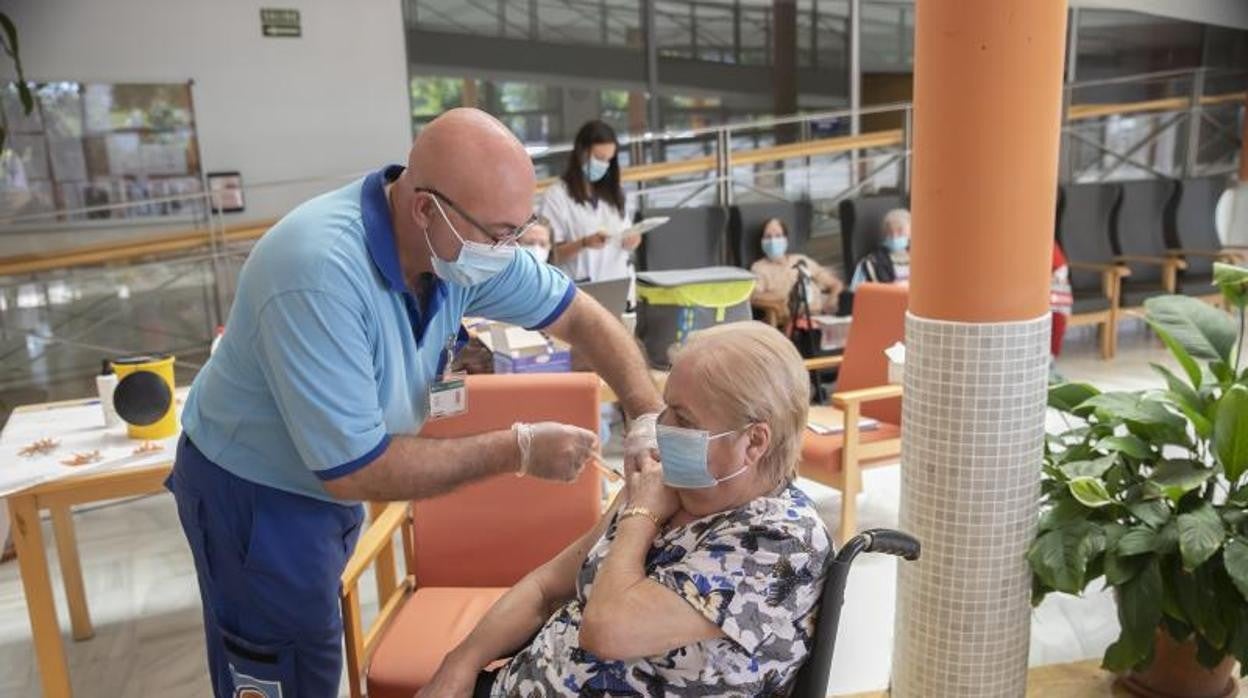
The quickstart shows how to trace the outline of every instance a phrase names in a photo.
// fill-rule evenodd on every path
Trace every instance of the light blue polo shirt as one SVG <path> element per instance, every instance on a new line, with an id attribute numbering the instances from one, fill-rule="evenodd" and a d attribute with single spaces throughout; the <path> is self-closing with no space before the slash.
<path id="1" fill-rule="evenodd" d="M 403 171 L 393 165 L 344 187 L 308 201 L 293 210 L 261 238 L 243 266 L 223 341 L 194 381 L 181 418 L 186 435 L 209 460 L 243 479 L 287 491 L 335 502 L 320 483 L 349 474 L 369 464 L 387 448 L 392 435 L 417 433 L 427 417 L 427 391 L 440 373 L 447 346 L 461 336 L 461 319 L 466 313 L 536 329 L 552 323 L 570 304 L 577 290 L 560 271 L 520 252 L 499 275 L 470 289 L 437 279 L 426 285 L 424 308 L 406 287 L 398 259 L 389 207 L 383 187 Z"/>

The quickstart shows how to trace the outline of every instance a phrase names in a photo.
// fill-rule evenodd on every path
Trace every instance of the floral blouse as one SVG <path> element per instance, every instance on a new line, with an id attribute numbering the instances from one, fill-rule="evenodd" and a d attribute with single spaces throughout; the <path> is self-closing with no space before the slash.
<path id="1" fill-rule="evenodd" d="M 672 590 L 723 630 L 726 637 L 694 643 L 659 656 L 629 661 L 604 661 L 578 646 L 581 617 L 598 571 L 617 532 L 615 518 L 589 553 L 578 575 L 576 597 L 554 612 L 531 643 L 498 672 L 491 694 L 496 698 L 524 698 L 554 696 L 786 696 L 809 652 L 826 561 L 831 551 L 830 536 L 807 496 L 791 484 L 734 510 L 714 514 L 667 531 L 657 538 L 646 557 L 647 576 Z"/>

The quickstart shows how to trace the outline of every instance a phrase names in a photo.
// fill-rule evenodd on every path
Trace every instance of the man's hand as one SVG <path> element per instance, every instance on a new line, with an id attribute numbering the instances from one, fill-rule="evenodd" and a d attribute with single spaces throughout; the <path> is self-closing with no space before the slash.
<path id="1" fill-rule="evenodd" d="M 599 443 L 598 436 L 592 432 L 578 427 L 552 422 L 542 422 L 534 424 L 516 424 L 514 428 L 521 453 L 521 473 L 552 481 L 573 482 L 587 463 L 598 458 Z"/>
<path id="2" fill-rule="evenodd" d="M 662 522 L 667 522 L 676 512 L 681 504 L 675 490 L 663 483 L 661 464 L 648 456 L 642 460 L 639 470 L 628 475 L 627 488 L 629 507 L 639 507 L 648 510 Z"/>
<path id="3" fill-rule="evenodd" d="M 635 417 L 630 424 L 624 440 L 625 458 L 625 473 L 638 472 L 644 459 L 658 458 L 657 427 L 658 412 L 653 412 Z"/>
<path id="4" fill-rule="evenodd" d="M 595 249 L 600 249 L 605 245 L 608 239 L 608 235 L 604 230 L 599 230 L 592 234 L 583 238 L 582 241 L 582 246 L 586 248 Z"/>

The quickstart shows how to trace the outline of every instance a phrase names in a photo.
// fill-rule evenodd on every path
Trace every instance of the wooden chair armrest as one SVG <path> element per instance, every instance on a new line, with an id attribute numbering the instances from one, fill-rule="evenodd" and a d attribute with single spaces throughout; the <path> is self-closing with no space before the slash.
<path id="1" fill-rule="evenodd" d="M 834 355 L 832 356 L 825 356 L 805 359 L 803 362 L 804 366 L 807 371 L 816 371 L 829 369 L 838 367 L 843 363 L 844 355 Z"/>
<path id="2" fill-rule="evenodd" d="M 1186 264 L 1181 259 L 1174 257 L 1158 257 L 1139 255 L 1122 255 L 1114 258 L 1115 261 L 1121 263 L 1138 263 L 1164 267 L 1169 266 L 1175 266 L 1181 269 L 1186 268 Z"/>
<path id="3" fill-rule="evenodd" d="M 368 526 L 359 538 L 355 549 L 347 562 L 340 579 L 341 583 L 340 595 L 345 596 L 356 584 L 364 572 L 376 559 L 386 546 L 392 545 L 392 538 L 395 531 L 410 518 L 410 502 L 390 502 L 385 508 Z"/>
<path id="4" fill-rule="evenodd" d="M 1180 257 L 1198 257 L 1217 260 L 1242 260 L 1244 256 L 1244 251 L 1224 250 L 1200 250 L 1176 249 L 1169 251 L 1169 254 Z"/>
<path id="5" fill-rule="evenodd" d="M 1115 273 L 1122 276 L 1129 275 L 1129 269 L 1118 264 L 1106 263 L 1076 262 L 1071 261 L 1067 263 L 1069 268 L 1084 271 L 1107 273 Z"/>
<path id="6" fill-rule="evenodd" d="M 832 396 L 831 402 L 834 407 L 845 410 L 852 404 L 858 404 L 902 397 L 903 389 L 901 385 L 884 385 L 837 393 Z"/>

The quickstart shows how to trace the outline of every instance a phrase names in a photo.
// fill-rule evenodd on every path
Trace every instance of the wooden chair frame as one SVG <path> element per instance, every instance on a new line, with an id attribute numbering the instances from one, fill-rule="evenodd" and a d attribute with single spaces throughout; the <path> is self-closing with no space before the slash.
<path id="1" fill-rule="evenodd" d="M 1116 353 L 1117 343 L 1117 330 L 1120 312 L 1121 284 L 1123 278 L 1130 275 L 1130 269 L 1119 264 L 1104 264 L 1068 261 L 1069 268 L 1095 272 L 1102 274 L 1102 287 L 1104 295 L 1109 301 L 1109 309 L 1084 313 L 1072 314 L 1069 321 L 1070 326 L 1078 326 L 1097 325 L 1099 330 L 1100 353 L 1103 359 L 1113 359 Z"/>
<path id="2" fill-rule="evenodd" d="M 828 474 L 820 469 L 801 472 L 803 476 L 839 490 L 842 494 L 842 506 L 837 544 L 843 544 L 854 535 L 857 516 L 856 495 L 862 491 L 861 463 L 899 456 L 901 452 L 901 437 L 865 443 L 861 442 L 860 422 L 862 405 L 872 402 L 903 397 L 902 385 L 888 384 L 836 393 L 830 399 L 831 405 L 843 413 L 842 433 L 841 466 L 839 472 Z M 829 356 L 804 360 L 807 371 L 816 371 L 839 367 L 843 361 L 843 356 Z"/>
<path id="3" fill-rule="evenodd" d="M 341 575 L 340 599 L 343 621 L 347 671 L 351 698 L 361 698 L 365 695 L 364 679 L 369 661 L 384 632 L 404 602 L 416 590 L 413 527 L 413 504 L 405 502 L 369 503 L 370 523 L 361 536 Z M 374 566 L 378 593 L 379 612 L 371 628 L 365 627 L 362 617 L 358 584 L 361 577 L 370 566 Z M 405 573 L 400 580 L 396 575 L 393 535 L 400 528 L 402 532 Z"/>

